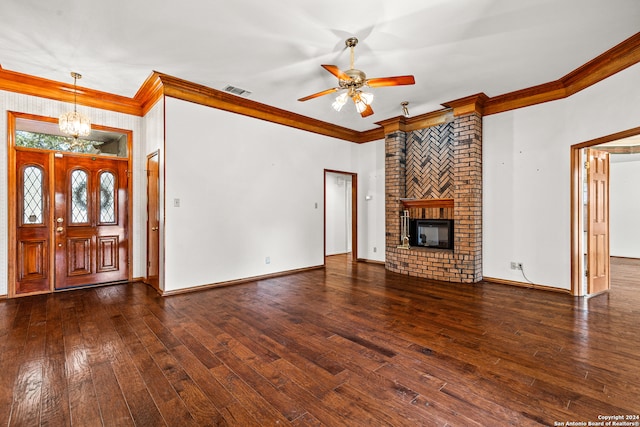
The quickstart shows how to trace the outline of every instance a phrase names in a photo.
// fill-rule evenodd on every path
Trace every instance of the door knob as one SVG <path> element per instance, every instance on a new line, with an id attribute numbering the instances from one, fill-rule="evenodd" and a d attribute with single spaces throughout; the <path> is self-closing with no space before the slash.
<path id="1" fill-rule="evenodd" d="M 58 233 L 62 233 L 64 230 L 64 228 L 62 227 L 57 227 L 56 230 Z"/>
<path id="2" fill-rule="evenodd" d="M 152 229 L 150 230 L 154 231 L 158 231 L 159 228 L 157 227 L 152 227 Z"/>
<path id="3" fill-rule="evenodd" d="M 56 220 L 57 223 L 61 223 L 65 220 L 61 217 L 58 217 Z"/>

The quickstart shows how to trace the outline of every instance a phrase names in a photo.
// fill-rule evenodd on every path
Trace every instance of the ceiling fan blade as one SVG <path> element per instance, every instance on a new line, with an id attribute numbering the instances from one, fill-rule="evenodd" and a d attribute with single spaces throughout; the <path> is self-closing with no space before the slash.
<path id="1" fill-rule="evenodd" d="M 338 78 L 338 79 L 343 80 L 351 80 L 351 78 L 345 73 L 336 66 L 334 65 L 320 65 L 324 68 Z"/>
<path id="2" fill-rule="evenodd" d="M 374 113 L 370 105 L 367 105 L 365 109 L 360 113 L 362 118 L 367 117 L 371 115 L 374 114 Z"/>
<path id="3" fill-rule="evenodd" d="M 306 101 L 315 98 L 332 93 L 337 91 L 341 89 L 342 88 L 332 88 L 304 97 L 297 100 L 300 101 Z"/>
<path id="4" fill-rule="evenodd" d="M 367 80 L 367 85 L 370 87 L 397 86 L 400 85 L 411 85 L 415 84 L 414 76 L 410 75 L 404 76 L 389 77 L 379 78 L 373 78 Z"/>

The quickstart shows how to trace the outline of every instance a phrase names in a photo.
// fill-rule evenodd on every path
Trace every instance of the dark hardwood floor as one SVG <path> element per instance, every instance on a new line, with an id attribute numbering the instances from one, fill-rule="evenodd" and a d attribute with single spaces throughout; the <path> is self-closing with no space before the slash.
<path id="1" fill-rule="evenodd" d="M 579 299 L 563 294 L 493 284 L 461 285 L 440 283 L 387 273 L 381 265 L 349 262 L 344 256 L 328 257 L 327 268 L 258 282 L 163 298 L 143 284 L 119 285 L 0 301 L 0 425 L 25 426 L 91 426 L 95 425 L 182 426 L 228 425 L 233 426 L 381 426 L 529 426 L 602 421 L 602 416 L 637 416 L 640 412 L 640 261 L 612 259 L 613 285 L 611 292 L 588 299 Z"/>

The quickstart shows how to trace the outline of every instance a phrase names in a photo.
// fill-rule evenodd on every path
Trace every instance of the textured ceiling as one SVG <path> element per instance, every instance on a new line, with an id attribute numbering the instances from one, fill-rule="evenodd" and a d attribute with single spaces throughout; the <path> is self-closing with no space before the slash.
<path id="1" fill-rule="evenodd" d="M 329 0 L 282 0 L 275 2 L 252 0 L 153 0 L 3 0 L 0 6 L 0 65 L 5 69 L 72 84 L 71 70 L 84 74 L 80 86 L 132 97 L 153 70 L 218 89 L 233 85 L 252 92 L 249 99 L 359 131 L 377 127 L 374 123 L 401 114 L 400 102 L 408 101 L 412 116 L 440 109 L 442 103 L 480 92 L 493 96 L 556 80 L 639 31 L 640 0 L 392 0 L 345 1 Z M 363 120 L 350 103 L 339 113 L 330 108 L 335 94 L 300 103 L 296 99 L 337 85 L 336 78 L 321 68 L 320 64 L 334 64 L 345 70 L 349 65 L 349 51 L 344 49 L 344 40 L 352 35 L 359 38 L 354 65 L 372 77 L 414 74 L 415 86 L 374 88 L 373 115 Z"/>

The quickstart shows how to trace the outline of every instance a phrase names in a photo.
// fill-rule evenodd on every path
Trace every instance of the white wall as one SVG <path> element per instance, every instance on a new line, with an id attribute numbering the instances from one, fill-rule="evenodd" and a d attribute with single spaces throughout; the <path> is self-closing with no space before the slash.
<path id="1" fill-rule="evenodd" d="M 160 237 L 159 258 L 159 285 L 160 289 L 164 289 L 164 270 L 162 267 L 164 264 L 164 246 L 163 242 L 164 224 L 162 220 L 165 211 L 164 196 L 164 159 L 165 155 L 164 150 L 164 97 L 153 106 L 153 108 L 143 117 L 144 153 L 144 162 L 141 169 L 146 169 L 147 156 L 158 151 L 159 183 L 158 190 L 160 221 L 158 233 Z M 146 263 L 147 233 L 147 216 L 146 203 L 147 177 L 145 173 L 144 178 L 144 190 L 145 202 L 143 216 L 143 221 L 141 225 L 141 239 L 140 246 L 144 251 Z M 146 277 L 146 264 L 142 275 Z"/>
<path id="2" fill-rule="evenodd" d="M 640 155 L 617 155 L 611 155 L 610 174 L 610 254 L 614 256 L 634 258 L 640 258 Z"/>
<path id="3" fill-rule="evenodd" d="M 326 226 L 326 255 L 343 254 L 351 251 L 352 227 L 352 213 L 351 209 L 352 187 L 352 180 L 351 175 L 341 174 L 328 172 L 325 177 L 326 205 L 325 210 L 326 214 L 325 218 Z"/>
<path id="4" fill-rule="evenodd" d="M 570 235 L 570 149 L 572 145 L 640 126 L 640 91 L 630 89 L 640 87 L 640 63 L 613 76 L 566 99 L 484 117 L 483 123 L 483 276 L 524 282 L 520 271 L 510 270 L 510 261 L 522 262 L 528 278 L 535 283 L 570 290 L 570 266 L 571 258 Z"/>
<path id="5" fill-rule="evenodd" d="M 354 161 L 361 151 L 367 159 L 384 156 L 384 152 L 373 155 L 370 150 L 380 151 L 380 145 L 359 145 L 167 97 L 165 106 L 166 124 L 166 172 L 165 287 L 166 291 L 263 275 L 272 273 L 322 265 L 324 261 L 323 220 L 324 169 L 340 170 L 369 176 L 378 167 L 377 163 Z M 362 230 L 369 230 L 365 208 L 361 221 Z M 384 175 L 374 191 L 383 193 Z M 174 207 L 174 199 L 179 199 L 180 207 Z M 367 240 L 376 240 L 379 236 L 373 236 Z M 384 209 L 377 214 L 384 216 Z"/>
<path id="6" fill-rule="evenodd" d="M 7 277 L 8 255 L 7 251 L 8 245 L 7 181 L 8 175 L 7 154 L 7 111 L 17 112 L 57 118 L 61 114 L 73 108 L 72 104 L 0 90 L 0 148 L 0 215 L 0 295 L 6 295 L 8 291 Z M 140 117 L 86 107 L 78 106 L 78 110 L 88 115 L 93 123 L 133 131 L 133 160 L 134 164 L 133 183 L 133 207 L 132 230 L 133 249 L 132 260 L 132 272 L 134 277 L 141 277 L 145 271 L 144 266 L 146 255 L 139 242 L 144 242 L 141 226 L 146 206 L 144 167 L 139 165 L 144 165 L 143 140 L 140 130 L 142 121 Z"/>

